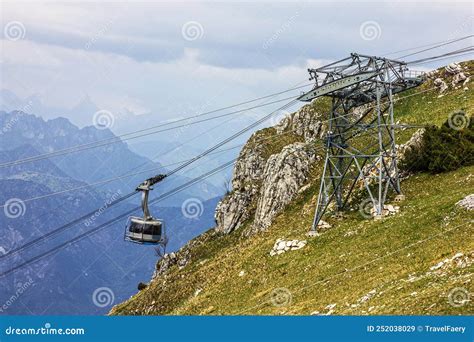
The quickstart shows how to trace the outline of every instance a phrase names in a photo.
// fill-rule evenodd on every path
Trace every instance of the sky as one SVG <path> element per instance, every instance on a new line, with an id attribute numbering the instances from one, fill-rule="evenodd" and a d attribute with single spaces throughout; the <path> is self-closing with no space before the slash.
<path id="1" fill-rule="evenodd" d="M 307 68 L 320 66 L 355 52 L 396 57 L 402 54 L 393 52 L 467 35 L 473 32 L 474 11 L 472 2 L 359 2 L 235 2 L 71 1 L 30 2 L 18 1 L 1 1 L 1 18 L 0 89 L 8 89 L 21 98 L 37 95 L 46 106 L 65 109 L 60 113 L 80 125 L 93 124 L 93 113 L 67 111 L 86 99 L 92 101 L 99 109 L 117 116 L 124 112 L 134 115 L 151 114 L 155 120 L 175 119 L 290 88 L 307 80 Z M 417 58 L 449 51 L 449 47 L 410 57 Z M 452 48 L 472 45 L 472 40 L 462 42 Z M 429 69 L 433 65 L 421 65 L 416 69 Z"/>

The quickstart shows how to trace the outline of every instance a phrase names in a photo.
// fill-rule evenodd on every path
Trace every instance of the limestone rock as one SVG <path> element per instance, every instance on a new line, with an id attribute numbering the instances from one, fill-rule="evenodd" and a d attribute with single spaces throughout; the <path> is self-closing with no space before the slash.
<path id="1" fill-rule="evenodd" d="M 232 185 L 233 191 L 220 201 L 216 208 L 215 215 L 216 224 L 215 231 L 226 234 L 240 227 L 243 222 L 248 219 L 250 214 L 249 209 L 251 203 L 259 189 L 258 185 L 258 181 L 262 178 L 265 165 L 265 161 L 262 156 L 262 149 L 260 145 L 254 141 L 256 139 L 254 135 L 242 150 L 236 163 L 234 169 L 234 173 L 232 181 Z"/>
<path id="2" fill-rule="evenodd" d="M 232 181 L 232 185 L 233 189 L 242 190 L 247 190 L 252 187 L 251 183 L 260 180 L 263 174 L 265 161 L 262 156 L 263 152 L 263 147 L 259 144 L 255 135 L 255 133 L 249 140 L 249 141 L 241 151 L 234 167 L 234 175 Z"/>
<path id="3" fill-rule="evenodd" d="M 262 184 L 258 198 L 257 207 L 255 214 L 255 219 L 252 231 L 264 230 L 270 226 L 275 216 L 284 209 L 287 204 L 297 195 L 299 190 L 308 180 L 311 165 L 316 160 L 316 155 L 303 143 L 294 143 L 283 148 L 280 153 L 272 155 L 267 162 L 264 172 Z"/>
<path id="4" fill-rule="evenodd" d="M 307 190 L 311 185 L 312 184 L 308 184 L 304 186 L 299 189 L 298 192 L 300 194 Z"/>
<path id="5" fill-rule="evenodd" d="M 254 193 L 247 193 L 239 191 L 234 191 L 217 204 L 215 214 L 215 219 L 217 224 L 215 228 L 216 231 L 226 234 L 240 227 L 240 226 L 249 216 L 248 208 L 252 200 Z"/>
<path id="6" fill-rule="evenodd" d="M 377 292 L 375 288 L 374 290 L 372 290 L 358 300 L 359 303 L 364 303 L 371 299 Z"/>
<path id="7" fill-rule="evenodd" d="M 281 239 L 277 239 L 272 249 L 269 254 L 271 255 L 269 256 L 279 255 L 286 252 L 290 250 L 297 250 L 302 248 L 306 245 L 307 241 L 305 240 L 288 240 L 286 241 Z"/>
<path id="8" fill-rule="evenodd" d="M 436 78 L 434 81 L 435 88 L 436 87 L 437 87 L 439 91 L 439 94 L 443 94 L 448 88 L 448 86 L 444 80 L 440 78 Z"/>
<path id="9" fill-rule="evenodd" d="M 437 74 L 438 77 L 434 79 L 434 84 L 439 90 L 439 97 L 443 96 L 443 94 L 448 88 L 448 82 L 450 82 L 452 88 L 457 90 L 460 86 L 465 87 L 470 80 L 470 76 L 468 72 L 463 70 L 463 68 L 460 64 L 456 63 L 452 63 L 445 67 L 445 76 Z M 430 78 L 436 74 L 430 73 L 426 75 Z"/>
<path id="10" fill-rule="evenodd" d="M 455 87 L 456 87 L 458 83 L 460 83 L 462 82 L 464 86 L 468 81 L 469 83 L 469 78 L 465 73 L 461 72 L 462 73 L 459 73 L 454 76 L 453 75 L 452 86 Z"/>
<path id="11" fill-rule="evenodd" d="M 456 205 L 466 209 L 469 210 L 473 210 L 474 208 L 474 194 L 470 194 L 463 199 L 457 202 Z"/>
<path id="12" fill-rule="evenodd" d="M 331 228 L 331 225 L 327 222 L 323 220 L 320 220 L 318 224 L 317 230 L 320 231 L 324 231 Z"/>
<path id="13" fill-rule="evenodd" d="M 459 252 L 450 258 L 449 257 L 445 259 L 430 267 L 428 272 L 421 276 L 416 279 L 420 279 L 428 275 L 433 275 L 442 276 L 446 275 L 448 270 L 454 268 L 463 268 L 470 267 L 474 262 L 474 250 L 466 253 Z"/>
<path id="14" fill-rule="evenodd" d="M 254 133 L 242 150 L 234 167 L 231 192 L 219 202 L 215 210 L 216 232 L 227 234 L 240 227 L 255 214 L 254 223 L 245 234 L 248 235 L 267 228 L 278 213 L 299 193 L 305 190 L 311 185 L 307 183 L 311 163 L 318 158 L 308 145 L 301 143 L 296 143 L 286 146 L 279 152 L 267 157 L 266 145 L 258 141 L 260 134 Z M 306 105 L 296 112 L 283 118 L 275 127 L 278 134 L 289 131 L 304 138 L 306 144 L 322 136 L 325 130 L 322 116 L 314 110 L 313 105 Z"/>
<path id="15" fill-rule="evenodd" d="M 320 114 L 316 112 L 311 105 L 308 105 L 303 107 L 294 114 L 292 118 L 292 128 L 295 134 L 304 137 L 305 142 L 311 142 L 318 138 L 322 138 L 324 134 L 325 130 L 322 121 L 325 121 Z"/>
<path id="16" fill-rule="evenodd" d="M 292 120 L 291 116 L 287 115 L 289 116 L 285 116 L 275 127 L 277 134 L 281 134 L 289 127 L 290 127 Z"/>
<path id="17" fill-rule="evenodd" d="M 381 216 L 388 216 L 397 214 L 400 210 L 400 207 L 398 206 L 394 206 L 389 204 L 385 204 L 387 205 L 384 205 L 382 211 Z M 375 207 L 372 207 L 370 211 L 371 215 L 375 217 L 376 215 L 377 217 L 377 211 Z"/>
<path id="18" fill-rule="evenodd" d="M 402 164 L 407 153 L 411 152 L 412 151 L 417 151 L 421 150 L 423 143 L 423 136 L 426 130 L 422 128 L 416 131 L 412 136 L 405 144 L 399 145 L 397 147 L 397 157 L 399 161 L 399 164 Z M 400 176 L 403 177 L 409 176 L 407 172 L 403 173 L 403 171 L 400 171 Z"/>
<path id="19" fill-rule="evenodd" d="M 406 143 L 401 145 L 396 145 L 396 152 L 398 160 L 398 164 L 403 161 L 406 154 L 411 151 L 417 151 L 421 149 L 423 142 L 423 136 L 425 132 L 425 128 L 420 128 L 422 129 L 418 129 Z M 364 175 L 366 175 L 365 182 L 362 178 L 357 181 L 357 187 L 361 189 L 365 188 L 367 182 L 369 186 L 377 179 L 381 163 L 379 158 L 374 161 L 374 165 L 370 164 L 365 166 L 362 170 Z M 384 157 L 383 160 L 385 165 L 390 165 L 392 161 L 392 157 Z M 403 171 L 399 169 L 399 173 L 402 178 L 409 175 L 407 172 L 403 173 Z M 392 176 L 394 176 L 395 170 L 392 170 Z"/>
<path id="20" fill-rule="evenodd" d="M 163 274 L 171 268 L 172 266 L 177 264 L 177 258 L 175 253 L 168 253 L 170 254 L 165 254 L 162 259 L 158 262 L 156 266 L 155 271 L 152 278 L 158 277 L 159 276 Z"/>
<path id="21" fill-rule="evenodd" d="M 461 66 L 457 63 L 451 63 L 445 67 L 446 72 L 450 74 L 456 74 L 460 72 L 462 72 L 462 70 Z"/>
<path id="22" fill-rule="evenodd" d="M 461 65 L 457 63 L 452 63 L 445 67 L 447 74 L 451 75 L 452 79 L 451 84 L 453 88 L 457 88 L 457 85 L 462 82 L 462 85 L 465 86 L 470 80 L 469 74 L 468 73 L 463 71 L 463 69 Z"/>
<path id="23" fill-rule="evenodd" d="M 176 266 L 180 268 L 180 269 L 186 267 L 191 261 L 192 256 L 191 252 L 196 246 L 204 244 L 217 233 L 213 231 L 209 231 L 190 241 L 183 246 L 179 251 L 165 254 L 157 263 L 155 269 L 152 279 L 162 276 L 168 272 L 171 267 Z"/>

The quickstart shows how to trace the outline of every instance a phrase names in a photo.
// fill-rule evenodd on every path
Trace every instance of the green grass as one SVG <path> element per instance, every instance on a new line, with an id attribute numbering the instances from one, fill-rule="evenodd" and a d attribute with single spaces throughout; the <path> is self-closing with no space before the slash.
<path id="1" fill-rule="evenodd" d="M 311 239 L 303 249 L 272 257 L 268 254 L 277 238 L 305 239 L 313 215 L 306 205 L 315 189 L 309 189 L 280 216 L 268 231 L 249 239 L 243 239 L 237 234 L 212 238 L 194 250 L 191 264 L 180 270 L 176 266 L 164 277 L 151 283 L 150 287 L 138 294 L 132 299 L 116 307 L 113 314 L 121 314 L 143 314 L 154 300 L 156 304 L 147 314 L 308 314 L 316 310 L 323 312 L 327 304 L 336 303 L 335 314 L 363 314 L 372 306 L 371 314 L 447 314 L 474 313 L 472 305 L 456 308 L 448 304 L 448 292 L 455 287 L 464 287 L 472 292 L 474 288 L 469 281 L 473 268 L 450 269 L 445 276 L 429 276 L 413 283 L 406 282 L 410 274 L 423 275 L 438 262 L 459 252 L 467 254 L 474 251 L 472 232 L 474 213 L 455 207 L 455 203 L 469 193 L 474 186 L 473 167 L 468 167 L 438 176 L 434 187 L 431 175 L 425 174 L 410 178 L 403 184 L 408 200 L 402 204 L 400 214 L 380 221 L 365 220 L 357 213 L 352 213 L 335 227 L 319 237 Z M 287 288 L 292 294 L 292 304 L 285 307 L 277 307 L 269 303 L 270 292 L 276 288 Z M 365 304 L 354 308 L 349 306 L 374 288 L 378 293 Z M 203 290 L 194 298 L 194 293 L 199 288 Z M 246 273 L 242 278 L 238 275 L 243 269 Z M 350 230 L 355 235 L 345 236 Z"/>
<path id="2" fill-rule="evenodd" d="M 312 174 L 312 186 L 294 200 L 275 220 L 268 230 L 248 238 L 242 236 L 245 226 L 228 235 L 218 235 L 210 231 L 195 240 L 196 244 L 191 250 L 191 262 L 181 270 L 175 265 L 163 276 L 151 282 L 149 287 L 113 309 L 111 314 L 125 315 L 160 314 L 186 315 L 193 314 L 276 314 L 305 315 L 317 311 L 324 313 L 328 304 L 336 304 L 333 314 L 474 314 L 472 301 L 458 308 L 449 304 L 448 293 L 456 287 L 466 288 L 473 297 L 474 287 L 471 280 L 474 264 L 464 268 L 450 267 L 441 274 L 430 273 L 430 267 L 460 251 L 474 259 L 473 219 L 474 212 L 458 208 L 455 203 L 474 191 L 474 166 L 464 167 L 455 171 L 436 175 L 418 173 L 401 183 L 407 199 L 400 204 L 401 210 L 399 214 L 376 221 L 363 218 L 356 210 L 348 212 L 344 221 L 329 220 L 334 227 L 316 238 L 307 238 L 306 233 L 311 225 L 318 188 L 320 166 L 316 166 Z M 471 115 L 474 108 L 472 90 L 466 91 L 462 89 L 451 90 L 439 99 L 436 91 L 430 91 L 397 101 L 395 111 L 397 119 L 404 123 L 420 124 L 431 123 L 441 125 L 452 111 L 462 109 Z M 301 249 L 270 258 L 269 253 L 277 238 L 308 240 L 308 244 Z M 300 139 L 290 134 L 277 140 L 269 139 L 264 142 L 269 154 L 278 152 L 285 146 Z M 285 287 L 291 294 L 291 304 L 277 307 L 270 301 L 272 290 Z M 405 130 L 399 133 L 399 141 L 406 141 L 414 131 Z M 261 138 L 275 134 L 272 128 L 260 131 L 256 136 Z M 363 304 L 358 299 L 375 289 L 375 295 Z M 433 86 L 428 82 L 412 92 L 429 89 Z M 409 276 L 416 277 L 417 281 L 408 281 Z M 244 276 L 239 276 L 240 271 L 245 271 Z"/>

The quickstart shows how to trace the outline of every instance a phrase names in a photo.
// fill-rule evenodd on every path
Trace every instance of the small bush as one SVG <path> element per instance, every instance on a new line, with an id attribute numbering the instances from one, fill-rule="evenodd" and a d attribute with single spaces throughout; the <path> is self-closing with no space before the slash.
<path id="1" fill-rule="evenodd" d="M 401 166 L 402 170 L 409 171 L 425 171 L 433 173 L 440 173 L 455 170 L 460 167 L 474 164 L 474 137 L 473 120 L 462 112 L 456 113 L 439 128 L 435 126 L 428 127 L 423 135 L 423 140 L 421 150 L 411 150 L 405 155 Z M 454 115 L 457 118 L 453 119 Z"/>
<path id="2" fill-rule="evenodd" d="M 147 288 L 148 286 L 148 284 L 141 282 L 140 282 L 137 287 L 139 291 L 141 291 Z"/>

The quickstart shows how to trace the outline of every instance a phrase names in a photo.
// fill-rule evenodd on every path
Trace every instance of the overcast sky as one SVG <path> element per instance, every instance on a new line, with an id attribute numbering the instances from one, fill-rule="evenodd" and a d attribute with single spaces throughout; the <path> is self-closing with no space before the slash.
<path id="1" fill-rule="evenodd" d="M 108 1 L 104 2 L 73 2 L 61 1 L 47 2 L 1 1 L 1 88 L 10 90 L 22 98 L 39 93 L 43 102 L 49 106 L 71 108 L 88 95 L 99 108 L 115 112 L 125 108 L 137 114 L 150 113 L 161 119 L 184 116 L 201 109 L 209 109 L 289 88 L 307 79 L 306 67 L 314 67 L 326 62 L 345 57 L 351 52 L 369 53 L 378 55 L 467 35 L 473 32 L 474 15 L 472 2 L 356 2 L 221 2 L 217 3 Z M 420 57 L 449 51 L 429 51 Z M 453 47 L 473 45 L 471 40 Z M 395 58 L 403 53 L 389 55 Z"/>

